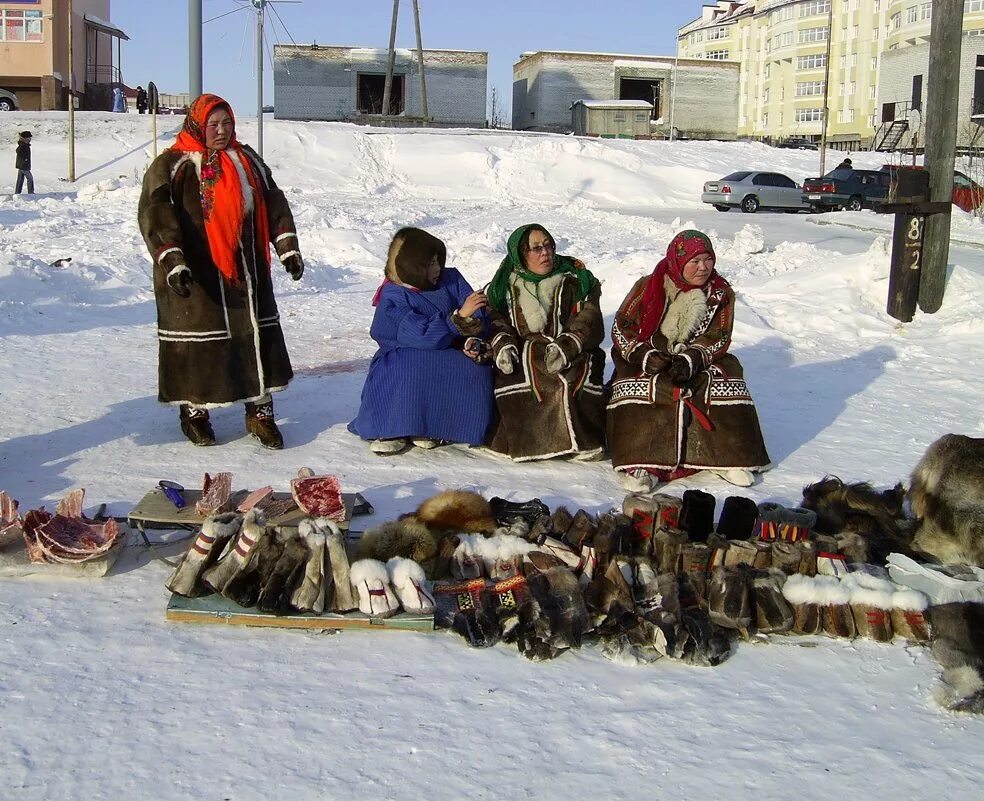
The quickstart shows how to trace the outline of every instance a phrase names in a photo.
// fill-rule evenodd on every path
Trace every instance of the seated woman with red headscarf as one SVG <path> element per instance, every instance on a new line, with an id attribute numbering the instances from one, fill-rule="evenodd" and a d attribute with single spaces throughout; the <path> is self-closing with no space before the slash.
<path id="1" fill-rule="evenodd" d="M 653 274 L 637 281 L 616 314 L 612 329 L 614 371 L 607 411 L 608 442 L 614 468 L 621 473 L 624 486 L 631 491 L 648 491 L 657 483 L 671 481 L 706 469 L 741 487 L 753 484 L 753 472 L 764 470 L 769 462 L 756 411 L 737 358 L 729 352 L 734 315 L 735 295 L 728 282 L 715 271 L 715 255 L 709 238 L 699 231 L 687 230 L 675 236 Z"/>

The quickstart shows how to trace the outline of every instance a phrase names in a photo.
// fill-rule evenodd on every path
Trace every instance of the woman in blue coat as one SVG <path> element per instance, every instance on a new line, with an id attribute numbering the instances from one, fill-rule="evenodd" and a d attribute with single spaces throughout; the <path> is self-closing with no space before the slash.
<path id="1" fill-rule="evenodd" d="M 486 298 L 482 291 L 474 291 L 457 270 L 445 267 L 446 247 L 442 241 L 421 229 L 405 228 L 397 232 L 389 248 L 385 279 L 372 301 L 376 309 L 370 332 L 379 347 L 371 362 L 362 394 L 359 413 L 348 429 L 369 442 L 371 451 L 383 455 L 397 454 L 410 446 L 430 448 L 449 442 L 482 445 L 493 414 L 492 367 L 484 363 L 484 337 L 487 331 Z"/>

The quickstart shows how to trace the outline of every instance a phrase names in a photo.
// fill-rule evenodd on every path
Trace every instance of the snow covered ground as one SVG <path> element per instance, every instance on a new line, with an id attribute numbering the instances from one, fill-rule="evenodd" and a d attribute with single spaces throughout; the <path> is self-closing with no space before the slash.
<path id="1" fill-rule="evenodd" d="M 243 435 L 241 409 L 213 413 L 220 447 L 196 450 L 181 437 L 175 412 L 156 403 L 155 315 L 148 258 L 134 221 L 141 177 L 151 158 L 150 120 L 135 115 L 78 114 L 78 184 L 67 185 L 64 114 L 0 114 L 0 141 L 7 143 L 0 185 L 13 187 L 16 131 L 32 128 L 37 197 L 0 195 L 0 485 L 30 509 L 84 485 L 88 501 L 121 516 L 162 477 L 195 487 L 204 471 L 232 470 L 238 486 L 285 485 L 300 465 L 338 474 L 346 491 L 362 490 L 378 510 L 355 529 L 389 519 L 448 486 L 601 512 L 622 500 L 609 464 L 510 464 L 454 446 L 382 460 L 347 431 L 373 347 L 367 332 L 388 241 L 399 226 L 423 226 L 447 242 L 450 262 L 477 286 L 492 277 L 509 232 L 523 222 L 540 221 L 603 281 L 603 308 L 608 321 L 631 284 L 654 267 L 675 231 L 696 226 L 712 234 L 722 271 L 739 293 L 734 350 L 744 364 L 775 468 L 746 494 L 794 505 L 803 485 L 827 473 L 887 486 L 905 478 L 927 445 L 945 431 L 984 436 L 980 377 L 984 371 L 984 224 L 955 209 L 947 296 L 941 312 L 901 326 L 885 314 L 891 220 L 871 212 L 812 215 L 719 213 L 698 201 L 702 182 L 739 168 L 779 169 L 798 181 L 817 174 L 818 154 L 733 143 L 603 141 L 504 132 L 375 130 L 338 124 L 267 122 L 266 157 L 294 208 L 308 269 L 299 285 L 278 272 L 275 285 L 297 379 L 274 402 L 288 449 L 269 453 Z M 864 796 L 870 799 L 980 797 L 984 720 L 943 713 L 931 698 L 938 668 L 924 648 L 798 638 L 742 645 L 723 667 L 702 670 L 668 662 L 645 668 L 613 665 L 592 649 L 533 665 L 505 645 L 477 652 L 450 634 L 354 633 L 326 636 L 272 630 L 185 626 L 164 622 L 166 568 L 134 544 L 108 579 L 86 581 L 0 580 L 0 799 L 23 799 L 500 798 L 610 797 L 803 799 Z M 723 500 L 734 488 L 698 475 L 669 488 L 701 487 Z M 882 155 L 858 153 L 855 165 L 880 167 Z M 244 119 L 239 137 L 253 142 L 256 120 Z M 181 119 L 163 117 L 160 130 L 172 138 Z"/>

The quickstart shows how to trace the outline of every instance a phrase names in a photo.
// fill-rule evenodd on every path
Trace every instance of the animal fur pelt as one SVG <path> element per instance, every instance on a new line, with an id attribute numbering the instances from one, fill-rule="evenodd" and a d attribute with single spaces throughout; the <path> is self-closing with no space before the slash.
<path id="1" fill-rule="evenodd" d="M 943 563 L 963 563 L 984 567 L 984 439 L 948 433 L 935 441 L 927 450 L 912 473 L 909 492 L 910 505 L 917 520 L 912 548 L 920 553 L 927 554 Z"/>
<path id="2" fill-rule="evenodd" d="M 866 482 L 846 484 L 837 476 L 825 476 L 822 480 L 804 487 L 802 507 L 816 511 L 817 519 L 815 530 L 820 533 L 837 536 L 839 548 L 854 561 L 883 563 L 890 552 L 908 552 L 911 535 L 911 523 L 903 511 L 904 491 L 901 483 L 889 490 L 879 491 Z"/>
<path id="3" fill-rule="evenodd" d="M 420 564 L 429 578 L 436 578 L 447 574 L 447 559 L 454 550 L 441 549 L 445 540 L 458 533 L 475 533 L 492 534 L 498 526 L 488 501 L 476 493 L 462 490 L 447 490 L 424 501 L 416 511 L 384 524 L 366 533 L 356 546 L 356 559 L 374 559 L 385 562 L 394 557 L 412 559 Z"/>
<path id="4" fill-rule="evenodd" d="M 934 694 L 940 704 L 953 711 L 984 713 L 984 604 L 965 602 L 938 605 L 930 608 L 929 612 L 933 634 L 932 653 L 943 669 L 943 686 Z"/>

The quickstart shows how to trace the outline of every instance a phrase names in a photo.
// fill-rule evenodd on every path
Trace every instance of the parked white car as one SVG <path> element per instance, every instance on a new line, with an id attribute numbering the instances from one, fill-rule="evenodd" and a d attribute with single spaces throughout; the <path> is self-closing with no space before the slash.
<path id="1" fill-rule="evenodd" d="M 802 210 L 809 210 L 809 205 L 806 201 L 801 187 L 788 177 L 780 173 L 759 171 L 739 171 L 730 174 L 717 181 L 706 182 L 703 187 L 702 201 L 711 204 L 720 211 L 726 212 L 736 207 L 747 213 L 753 213 L 761 208 L 778 209 L 793 213 Z"/>
<path id="2" fill-rule="evenodd" d="M 11 111 L 19 109 L 19 102 L 17 96 L 12 92 L 0 88 L 0 111 Z"/>

